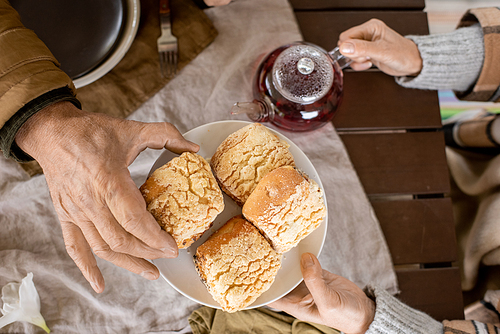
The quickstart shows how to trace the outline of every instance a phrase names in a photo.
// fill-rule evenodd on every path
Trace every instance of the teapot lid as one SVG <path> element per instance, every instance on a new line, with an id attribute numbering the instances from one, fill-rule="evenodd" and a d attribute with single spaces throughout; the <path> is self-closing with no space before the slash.
<path id="1" fill-rule="evenodd" d="M 277 58 L 273 66 L 272 72 L 274 85 L 284 98 L 296 103 L 309 104 L 314 102 L 320 99 L 327 94 L 333 84 L 334 72 L 332 61 L 327 54 L 320 49 L 311 45 L 303 44 L 295 44 L 283 50 Z"/>

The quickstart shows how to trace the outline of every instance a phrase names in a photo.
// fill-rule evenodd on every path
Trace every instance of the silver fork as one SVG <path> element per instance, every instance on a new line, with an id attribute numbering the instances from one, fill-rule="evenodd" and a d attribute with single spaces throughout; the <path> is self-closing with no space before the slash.
<path id="1" fill-rule="evenodd" d="M 170 11 L 169 0 L 160 0 L 160 10 L 161 36 L 157 39 L 157 44 L 160 60 L 160 64 L 162 75 L 167 78 L 171 78 L 175 75 L 177 71 L 178 51 L 177 38 L 172 35 L 171 28 Z"/>

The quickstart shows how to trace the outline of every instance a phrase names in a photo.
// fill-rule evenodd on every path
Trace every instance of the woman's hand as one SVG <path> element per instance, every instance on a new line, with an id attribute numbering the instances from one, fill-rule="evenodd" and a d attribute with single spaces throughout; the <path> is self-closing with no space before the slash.
<path id="1" fill-rule="evenodd" d="M 365 70 L 374 65 L 387 74 L 395 76 L 405 76 L 416 75 L 422 70 L 422 60 L 417 46 L 413 41 L 402 36 L 390 28 L 383 22 L 377 19 L 372 19 L 362 24 L 349 29 L 340 34 L 338 43 L 340 51 L 343 55 L 352 59 L 351 68 L 357 71 Z"/>
<path id="2" fill-rule="evenodd" d="M 159 275 L 158 269 L 145 259 L 177 257 L 178 251 L 176 244 L 172 237 L 160 227 L 152 215 L 147 211 L 145 202 L 139 190 L 131 178 L 128 168 L 140 152 L 147 148 L 159 149 L 166 148 L 177 153 L 188 151 L 197 152 L 199 146 L 184 139 L 175 127 L 168 123 L 144 123 L 113 118 L 100 114 L 81 111 L 69 102 L 59 102 L 43 109 L 30 118 L 21 128 L 16 136 L 16 142 L 19 147 L 38 161 L 44 172 L 54 206 L 60 221 L 67 252 L 97 293 L 104 291 L 104 280 L 93 254 L 148 279 L 157 279 Z"/>
<path id="3" fill-rule="evenodd" d="M 220 6 L 228 4 L 232 1 L 230 0 L 204 0 L 204 1 L 206 5 L 211 7 L 214 6 Z"/>
<path id="4" fill-rule="evenodd" d="M 365 333 L 375 316 L 375 303 L 366 296 L 364 292 L 351 281 L 322 269 L 320 264 L 316 257 L 309 253 L 304 253 L 301 259 L 301 268 L 304 280 L 300 285 L 287 295 L 279 300 L 268 305 L 288 313 L 301 320 L 325 325 L 347 333 Z"/>

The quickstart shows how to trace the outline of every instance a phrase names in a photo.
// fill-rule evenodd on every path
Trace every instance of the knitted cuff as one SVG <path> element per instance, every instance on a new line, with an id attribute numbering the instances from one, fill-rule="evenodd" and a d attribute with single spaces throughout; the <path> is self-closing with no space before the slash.
<path id="1" fill-rule="evenodd" d="M 382 288 L 376 287 L 367 287 L 366 294 L 371 298 L 375 298 L 376 306 L 376 310 L 375 317 L 366 334 L 443 334 L 443 325 L 426 314 L 420 311 L 411 308 L 394 297 Z"/>
<path id="2" fill-rule="evenodd" d="M 27 120 L 36 113 L 46 107 L 52 104 L 63 101 L 68 101 L 74 104 L 76 107 L 81 109 L 81 105 L 79 101 L 72 93 L 71 89 L 68 87 L 63 87 L 48 92 L 29 102 L 11 117 L 0 130 L 0 149 L 6 158 L 11 158 L 19 162 L 25 162 L 33 160 L 33 158 L 20 149 L 15 142 L 15 137 L 18 131 Z"/>
<path id="3" fill-rule="evenodd" d="M 460 92 L 468 90 L 476 81 L 481 71 L 484 58 L 484 48 L 482 28 L 478 23 L 469 27 L 461 28 L 449 33 L 423 36 L 416 36 L 410 35 L 405 37 L 414 41 L 419 49 L 423 62 L 422 70 L 417 77 L 401 76 L 403 77 L 396 77 L 396 82 L 402 86 L 409 88 L 426 89 L 436 90 L 439 89 L 449 89 Z"/>

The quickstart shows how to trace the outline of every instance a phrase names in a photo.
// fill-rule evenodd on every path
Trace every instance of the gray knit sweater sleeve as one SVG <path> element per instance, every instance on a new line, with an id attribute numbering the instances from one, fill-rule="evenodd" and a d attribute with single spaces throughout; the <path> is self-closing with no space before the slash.
<path id="1" fill-rule="evenodd" d="M 408 88 L 429 89 L 433 90 L 442 89 L 449 89 L 460 92 L 465 91 L 474 84 L 479 76 L 482 66 L 484 58 L 484 48 L 482 27 L 478 24 L 467 27 L 461 28 L 449 33 L 420 36 L 409 35 L 405 37 L 414 41 L 417 45 L 423 61 L 423 65 L 422 70 L 418 76 L 414 77 L 403 76 L 401 77 L 396 77 L 396 82 L 401 85 Z"/>
<path id="2" fill-rule="evenodd" d="M 428 315 L 420 311 L 414 309 L 401 302 L 383 289 L 376 287 L 368 287 L 366 290 L 367 295 L 375 298 L 376 306 L 376 310 L 375 317 L 366 334 L 443 334 L 443 324 L 435 320 Z"/>

